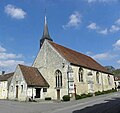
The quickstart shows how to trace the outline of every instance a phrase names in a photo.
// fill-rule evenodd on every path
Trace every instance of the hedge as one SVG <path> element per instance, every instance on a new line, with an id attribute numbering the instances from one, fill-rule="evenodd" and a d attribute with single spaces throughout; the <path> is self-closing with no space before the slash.
<path id="1" fill-rule="evenodd" d="M 70 96 L 69 95 L 65 95 L 61 98 L 63 98 L 63 101 L 70 101 Z"/>

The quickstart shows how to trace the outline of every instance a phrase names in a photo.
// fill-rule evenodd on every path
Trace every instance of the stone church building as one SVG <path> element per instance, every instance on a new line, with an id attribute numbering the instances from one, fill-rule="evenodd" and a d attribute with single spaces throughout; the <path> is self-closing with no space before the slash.
<path id="1" fill-rule="evenodd" d="M 44 99 L 47 97 L 52 97 L 50 98 L 60 100 L 65 95 L 70 95 L 72 99 L 72 96 L 73 98 L 75 94 L 92 93 L 93 93 L 97 91 L 105 91 L 110 89 L 115 88 L 113 75 L 106 70 L 106 69 L 93 59 L 92 58 L 88 56 L 65 47 L 54 42 L 53 43 L 53 39 L 50 36 L 48 31 L 48 27 L 46 17 L 45 18 L 44 29 L 42 38 L 40 40 L 40 48 L 38 54 L 35 59 L 32 66 L 31 67 L 22 65 L 19 64 L 16 68 L 11 81 L 8 87 L 8 98 L 11 99 L 25 101 L 31 99 Z"/>

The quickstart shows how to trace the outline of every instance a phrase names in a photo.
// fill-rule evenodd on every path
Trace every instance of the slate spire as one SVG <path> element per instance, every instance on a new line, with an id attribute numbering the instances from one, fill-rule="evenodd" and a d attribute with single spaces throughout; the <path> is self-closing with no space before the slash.
<path id="1" fill-rule="evenodd" d="M 52 41 L 53 41 L 50 36 L 49 33 L 47 22 L 47 19 L 45 14 L 44 23 L 44 29 L 42 37 L 40 40 L 40 49 L 45 39 Z"/>

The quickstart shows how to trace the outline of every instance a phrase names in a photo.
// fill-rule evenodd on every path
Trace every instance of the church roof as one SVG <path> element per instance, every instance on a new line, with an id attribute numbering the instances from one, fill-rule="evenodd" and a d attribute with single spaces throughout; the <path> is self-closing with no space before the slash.
<path id="1" fill-rule="evenodd" d="M 22 65 L 19 64 L 19 66 L 21 70 L 26 82 L 28 86 L 32 86 L 45 87 L 49 87 L 49 85 L 42 75 L 37 68 L 33 67 L 26 66 Z"/>
<path id="2" fill-rule="evenodd" d="M 104 67 L 97 62 L 95 60 L 88 56 L 83 54 L 70 49 L 55 43 L 51 41 L 48 42 L 57 50 L 58 54 L 59 53 L 68 61 L 73 65 L 81 66 L 86 68 L 94 70 L 99 71 L 110 74 L 112 74 L 106 70 L 105 67 Z"/>
<path id="3" fill-rule="evenodd" d="M 6 81 L 11 77 L 12 77 L 14 73 L 6 73 L 8 74 L 0 75 L 0 81 Z"/>

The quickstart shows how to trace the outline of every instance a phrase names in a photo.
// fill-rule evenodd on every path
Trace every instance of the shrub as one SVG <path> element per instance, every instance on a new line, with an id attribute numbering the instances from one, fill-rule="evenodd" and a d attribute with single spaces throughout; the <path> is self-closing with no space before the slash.
<path id="1" fill-rule="evenodd" d="M 86 98 L 87 96 L 87 94 L 81 94 L 81 98 Z"/>
<path id="2" fill-rule="evenodd" d="M 105 92 L 103 92 L 97 91 L 99 92 L 95 92 L 95 96 L 103 94 Z"/>
<path id="3" fill-rule="evenodd" d="M 92 97 L 94 95 L 92 93 L 88 93 L 87 96 L 88 97 Z"/>
<path id="4" fill-rule="evenodd" d="M 51 100 L 51 97 L 46 97 L 45 100 Z"/>
<path id="5" fill-rule="evenodd" d="M 63 101 L 70 101 L 70 96 L 69 95 L 65 95 L 61 98 L 63 98 Z"/>
<path id="6" fill-rule="evenodd" d="M 75 99 L 77 100 L 81 99 L 81 96 L 76 94 Z"/>
<path id="7" fill-rule="evenodd" d="M 117 89 L 112 88 L 112 92 L 117 92 Z"/>

